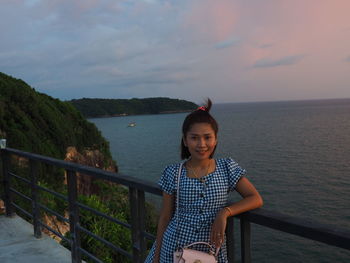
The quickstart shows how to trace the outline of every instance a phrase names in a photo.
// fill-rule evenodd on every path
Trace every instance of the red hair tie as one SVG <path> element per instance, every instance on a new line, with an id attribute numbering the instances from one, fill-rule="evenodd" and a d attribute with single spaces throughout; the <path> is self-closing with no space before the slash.
<path id="1" fill-rule="evenodd" d="M 206 107 L 202 106 L 201 106 L 196 109 L 199 110 L 207 111 Z"/>

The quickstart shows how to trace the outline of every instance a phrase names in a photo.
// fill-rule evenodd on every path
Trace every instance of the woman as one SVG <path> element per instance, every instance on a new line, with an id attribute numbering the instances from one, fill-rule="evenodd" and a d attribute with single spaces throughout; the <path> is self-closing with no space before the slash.
<path id="1" fill-rule="evenodd" d="M 177 184 L 177 179 L 180 168 L 180 164 L 169 165 L 165 169 L 159 183 L 163 193 L 163 202 L 158 225 L 156 240 L 145 262 L 162 263 L 173 263 L 173 252 L 178 248 L 196 242 L 209 242 L 219 249 L 218 262 L 222 263 L 227 261 L 225 230 L 227 218 L 262 206 L 263 202 L 261 197 L 255 188 L 244 175 L 245 171 L 232 158 L 212 159 L 217 145 L 218 123 L 209 113 L 212 104 L 209 98 L 206 106 L 199 107 L 196 111 L 189 114 L 184 121 L 182 129 L 181 154 L 182 159 L 186 159 L 180 172 L 179 201 L 179 210 L 175 215 Z M 227 206 L 228 192 L 235 190 L 242 196 L 242 200 Z M 208 248 L 199 244 L 195 249 L 207 252 Z"/>

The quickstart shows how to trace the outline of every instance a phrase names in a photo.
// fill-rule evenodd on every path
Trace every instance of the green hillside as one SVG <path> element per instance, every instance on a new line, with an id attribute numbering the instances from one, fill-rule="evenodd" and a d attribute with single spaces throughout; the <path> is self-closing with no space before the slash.
<path id="1" fill-rule="evenodd" d="M 62 159 L 66 157 L 67 147 L 77 149 L 78 162 L 82 161 L 81 157 L 87 157 L 86 153 L 102 153 L 103 157 L 99 167 L 118 169 L 111 157 L 108 143 L 101 135 L 95 125 L 87 121 L 77 109 L 69 102 L 64 102 L 41 93 L 37 92 L 23 81 L 4 74 L 0 72 L 0 138 L 6 138 L 8 147 L 40 154 Z M 83 194 L 78 190 L 80 202 L 116 218 L 124 223 L 130 223 L 129 194 L 127 189 L 118 185 L 99 180 L 92 180 L 90 176 L 86 176 L 82 183 L 87 183 L 86 177 L 90 178 L 91 184 L 98 186 L 98 191 L 91 191 Z M 119 247 L 131 253 L 132 249 L 131 235 L 128 229 L 95 215 L 88 211 L 82 210 L 80 216 L 80 225 L 94 232 Z M 64 170 L 50 166 L 42 164 L 38 172 L 38 184 L 42 186 L 67 196 L 67 189 L 64 178 Z M 101 242 L 86 235 L 81 235 L 81 246 L 104 262 L 131 262 L 127 258 L 112 251 Z M 63 216 L 67 214 L 68 203 L 44 191 L 39 191 L 39 202 L 47 207 Z M 46 225 L 50 222 L 55 231 L 60 232 L 69 238 L 71 233 L 62 231 L 67 231 L 69 224 L 41 210 L 41 219 Z M 18 158 L 11 158 L 10 167 L 12 172 L 30 181 L 30 169 L 29 164 Z M 146 230 L 152 233 L 156 232 L 156 219 L 154 207 L 146 202 Z M 31 188 L 20 180 L 11 179 L 11 186 L 19 192 L 27 196 L 31 196 Z M 13 202 L 28 212 L 32 213 L 32 203 L 18 195 L 13 195 Z M 17 209 L 16 212 L 30 222 L 31 218 Z M 0 183 L 0 199 L 3 198 L 4 192 L 3 185 Z M 0 182 L 3 182 L 1 162 L 0 163 Z M 92 158 L 92 162 L 99 162 L 100 158 Z M 82 258 L 87 262 L 93 262 L 84 256 Z M 70 244 L 62 242 L 69 250 Z M 78 176 L 78 188 L 80 184 L 79 181 L 82 177 Z M 96 167 L 95 163 L 91 164 Z"/>
<path id="2" fill-rule="evenodd" d="M 63 159 L 65 156 L 67 146 L 75 146 L 79 151 L 87 148 L 100 150 L 106 157 L 111 158 L 108 142 L 102 137 L 95 125 L 87 121 L 83 117 L 70 103 L 61 101 L 44 94 L 37 92 L 23 81 L 4 74 L 0 72 L 0 137 L 7 139 L 8 147 L 16 148 L 22 150 L 41 154 Z"/>
<path id="3" fill-rule="evenodd" d="M 199 106 L 189 101 L 160 97 L 156 98 L 150 98 L 138 99 L 134 98 L 129 100 L 125 99 L 92 99 L 86 98 L 74 100 L 69 101 L 86 117 L 102 117 L 111 116 L 126 115 L 149 114 L 169 113 L 190 111 L 195 109 Z"/>

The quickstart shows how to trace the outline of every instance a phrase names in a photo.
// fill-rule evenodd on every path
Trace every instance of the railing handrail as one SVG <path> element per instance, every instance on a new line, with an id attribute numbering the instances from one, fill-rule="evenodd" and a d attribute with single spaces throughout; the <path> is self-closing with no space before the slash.
<path id="1" fill-rule="evenodd" d="M 250 262 L 250 223 L 256 224 L 281 231 L 324 243 L 330 245 L 350 250 L 350 231 L 345 229 L 308 220 L 260 208 L 255 210 L 244 213 L 237 216 L 241 222 L 241 236 L 242 262 Z M 144 192 L 146 192 L 161 196 L 163 191 L 154 183 L 140 179 L 91 167 L 86 166 L 41 155 L 22 151 L 10 148 L 3 148 L 0 153 L 12 154 L 26 158 L 32 161 L 37 161 L 65 169 L 69 171 L 77 172 L 97 178 L 124 185 L 132 189 L 134 193 L 142 192 L 144 197 Z M 135 210 L 138 204 L 134 204 L 132 209 L 134 209 L 134 213 L 140 213 Z M 138 232 L 144 233 L 144 229 L 137 229 Z"/>
<path id="2" fill-rule="evenodd" d="M 162 192 L 156 183 L 151 182 L 141 179 L 119 173 L 112 172 L 93 167 L 71 162 L 58 159 L 50 157 L 32 153 L 26 152 L 11 148 L 0 149 L 2 151 L 29 159 L 34 160 L 51 165 L 80 173 L 85 175 L 89 175 L 99 179 L 101 179 L 120 184 L 157 195 L 161 196 Z"/>
<path id="3" fill-rule="evenodd" d="M 333 225 L 321 223 L 312 220 L 308 220 L 298 217 L 292 216 L 269 210 L 263 208 L 259 208 L 239 215 L 237 217 L 248 221 L 252 223 L 256 224 L 287 233 L 300 236 L 305 238 L 324 243 L 330 245 L 350 250 L 350 231 L 346 229 L 333 226 Z"/>

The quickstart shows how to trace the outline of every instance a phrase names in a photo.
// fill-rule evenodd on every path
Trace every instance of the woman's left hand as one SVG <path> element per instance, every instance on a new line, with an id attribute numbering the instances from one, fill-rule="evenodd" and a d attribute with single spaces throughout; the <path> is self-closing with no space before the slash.
<path id="1" fill-rule="evenodd" d="M 224 235 L 226 227 L 227 221 L 227 212 L 224 210 L 220 210 L 217 215 L 212 225 L 210 236 L 210 241 L 216 248 L 220 247 L 224 240 Z"/>

